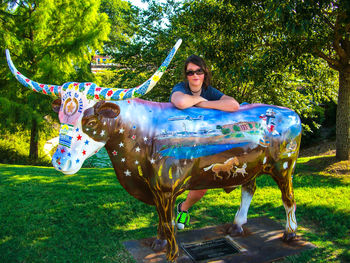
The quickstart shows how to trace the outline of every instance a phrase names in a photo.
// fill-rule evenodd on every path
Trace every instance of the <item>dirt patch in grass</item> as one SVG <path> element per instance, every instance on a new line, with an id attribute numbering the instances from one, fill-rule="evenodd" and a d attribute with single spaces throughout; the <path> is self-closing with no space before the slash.
<path id="1" fill-rule="evenodd" d="M 300 151 L 299 157 L 307 157 L 323 155 L 335 155 L 336 151 L 336 142 L 334 141 L 323 141 L 316 145 L 302 149 Z"/>
<path id="2" fill-rule="evenodd" d="M 328 166 L 325 170 L 325 172 L 332 174 L 342 175 L 346 175 L 350 176 L 350 161 L 343 161 L 339 162 L 336 162 Z"/>
<path id="3" fill-rule="evenodd" d="M 324 141 L 317 145 L 299 150 L 300 152 L 299 157 L 303 157 L 322 156 L 322 157 L 314 159 L 309 160 L 306 164 L 312 167 L 318 167 L 322 170 L 325 175 L 340 176 L 350 176 L 350 161 L 337 161 L 335 157 L 336 152 L 336 148 L 335 141 Z"/>

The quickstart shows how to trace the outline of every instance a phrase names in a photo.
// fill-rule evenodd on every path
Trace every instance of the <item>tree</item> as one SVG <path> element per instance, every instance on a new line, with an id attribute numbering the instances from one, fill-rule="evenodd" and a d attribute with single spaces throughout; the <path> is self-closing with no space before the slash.
<path id="1" fill-rule="evenodd" d="M 350 160 L 350 2 L 345 0 L 339 0 L 317 1 L 313 0 L 303 1 L 298 1 L 294 0 L 286 4 L 281 1 L 272 1 L 269 7 L 271 8 L 271 19 L 277 19 L 281 24 L 286 26 L 286 39 L 284 42 L 291 51 L 296 55 L 303 53 L 308 53 L 323 59 L 328 63 L 329 67 L 338 72 L 339 76 L 338 102 L 336 120 L 337 125 L 336 132 L 336 157 L 340 160 Z"/>
<path id="2" fill-rule="evenodd" d="M 137 33 L 138 27 L 138 18 L 139 10 L 131 5 L 129 2 L 121 0 L 101 0 L 100 12 L 108 15 L 111 26 L 111 31 L 109 35 L 108 40 L 104 42 L 104 46 L 103 50 L 99 50 L 100 53 L 104 53 L 112 56 L 116 53 L 120 52 L 121 47 L 130 42 L 135 34 Z"/>
<path id="3" fill-rule="evenodd" d="M 107 15 L 99 12 L 100 0 L 68 1 L 37 0 L 35 1 L 2 1 L 0 8 L 0 50 L 2 55 L 0 59 L 2 86 L 0 96 L 1 104 L 6 105 L 1 112 L 1 128 L 10 128 L 15 123 L 19 123 L 25 127 L 31 127 L 30 157 L 37 160 L 38 154 L 38 133 L 43 121 L 43 116 L 52 112 L 50 108 L 49 98 L 31 91 L 19 84 L 10 74 L 6 63 L 4 49 L 9 49 L 17 67 L 25 75 L 32 79 L 42 83 L 55 84 L 61 84 L 67 81 L 76 80 L 88 81 L 94 79 L 89 67 L 91 58 L 97 49 L 102 49 L 103 42 L 107 40 L 110 29 Z"/>
<path id="4" fill-rule="evenodd" d="M 215 85 L 226 87 L 228 91 L 237 90 L 242 96 L 254 97 L 268 103 L 281 102 L 281 105 L 290 106 L 299 113 L 303 114 L 310 109 L 310 99 L 317 103 L 320 98 L 325 99 L 331 96 L 332 90 L 333 75 L 338 71 L 339 79 L 337 118 L 337 159 L 342 160 L 350 160 L 350 67 L 349 63 L 350 55 L 350 1 L 335 1 L 298 0 L 286 1 L 273 0 L 259 1 L 255 0 L 245 1 L 218 1 L 204 0 L 202 1 L 187 1 L 176 11 L 171 20 L 173 34 L 178 33 L 198 47 L 198 51 L 213 65 L 213 71 L 219 81 Z M 320 81 L 327 84 L 323 86 L 319 86 Z M 305 91 L 300 93 L 300 87 Z M 323 74 L 319 75 L 320 70 Z"/>
<path id="5" fill-rule="evenodd" d="M 98 74 L 98 83 L 103 86 L 114 86 L 120 88 L 137 86 L 150 77 L 162 62 L 171 48 L 181 36 L 171 34 L 170 25 L 164 26 L 164 18 L 172 13 L 173 8 L 181 3 L 174 1 L 167 1 L 167 3 L 161 3 L 152 0 L 148 1 L 149 7 L 147 10 L 135 10 L 138 14 L 134 23 L 138 26 L 133 28 L 135 33 L 129 41 L 121 42 L 118 48 L 111 49 L 114 51 L 108 53 L 113 57 L 118 66 L 111 71 Z M 183 43 L 181 47 L 181 52 L 178 52 L 172 61 L 170 67 L 168 67 L 167 72 L 161 79 L 152 92 L 149 93 L 143 98 L 155 101 L 169 101 L 169 97 L 172 86 L 181 79 L 183 63 L 185 59 L 191 52 L 187 52 L 187 45 Z"/>

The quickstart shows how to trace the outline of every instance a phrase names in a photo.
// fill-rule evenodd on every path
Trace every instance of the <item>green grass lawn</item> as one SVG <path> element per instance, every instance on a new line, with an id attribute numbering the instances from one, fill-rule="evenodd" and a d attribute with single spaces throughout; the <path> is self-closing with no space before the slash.
<path id="1" fill-rule="evenodd" d="M 129 195 L 119 184 L 112 169 L 82 169 L 77 175 L 65 176 L 57 172 L 53 168 L 0 164 L 0 262 L 134 262 L 123 247 L 122 240 L 139 239 L 155 235 L 158 219 L 155 209 L 140 202 Z M 297 203 L 296 214 L 299 226 L 298 232 L 308 241 L 316 245 L 317 249 L 306 251 L 297 256 L 289 257 L 283 261 L 292 262 L 350 262 L 350 162 L 335 163 L 333 156 L 320 156 L 322 157 L 299 158 L 296 172 L 294 176 L 294 190 Z M 211 190 L 191 211 L 191 228 L 195 228 L 231 222 L 240 203 L 240 190 L 237 189 L 229 194 L 220 189 Z M 275 183 L 269 176 L 263 175 L 257 181 L 258 186 L 247 218 L 266 216 L 280 222 L 282 230 L 285 224 L 285 213 L 281 199 L 281 194 Z M 186 196 L 184 192 L 179 198 L 183 200 Z"/>

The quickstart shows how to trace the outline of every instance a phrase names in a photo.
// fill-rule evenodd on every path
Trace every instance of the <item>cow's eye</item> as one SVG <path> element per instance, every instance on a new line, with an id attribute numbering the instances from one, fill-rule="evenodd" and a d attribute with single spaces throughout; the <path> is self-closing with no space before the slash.
<path id="1" fill-rule="evenodd" d="M 87 124 L 87 126 L 93 127 L 94 126 L 97 124 L 97 121 L 93 119 L 94 120 L 90 120 Z"/>

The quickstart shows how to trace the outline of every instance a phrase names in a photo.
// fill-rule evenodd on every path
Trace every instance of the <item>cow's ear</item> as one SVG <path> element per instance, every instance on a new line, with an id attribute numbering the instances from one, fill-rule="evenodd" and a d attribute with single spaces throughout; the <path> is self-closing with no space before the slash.
<path id="1" fill-rule="evenodd" d="M 57 99 L 52 102 L 52 107 L 53 111 L 57 112 L 58 113 L 60 109 L 61 105 L 61 99 Z"/>
<path id="2" fill-rule="evenodd" d="M 116 104 L 110 102 L 106 102 L 104 103 L 97 103 L 97 104 L 95 109 L 97 114 L 101 115 L 106 118 L 114 118 L 118 116 L 120 112 L 120 107 Z"/>

